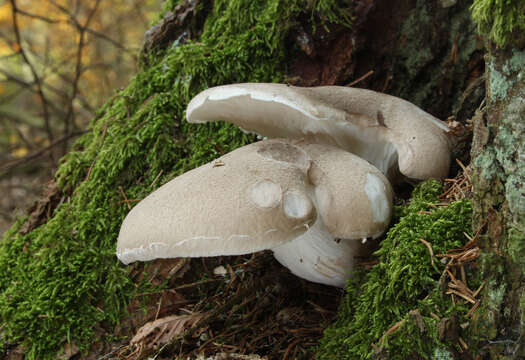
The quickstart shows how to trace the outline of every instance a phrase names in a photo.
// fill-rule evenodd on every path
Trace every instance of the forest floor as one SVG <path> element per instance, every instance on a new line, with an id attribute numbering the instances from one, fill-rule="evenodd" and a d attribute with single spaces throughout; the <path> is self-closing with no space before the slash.
<path id="1" fill-rule="evenodd" d="M 81 359 L 124 359 L 129 360 L 150 359 L 205 359 L 221 360 L 232 359 L 309 359 L 314 357 L 324 332 L 337 318 L 346 292 L 342 289 L 316 284 L 297 278 L 275 260 L 269 251 L 242 256 L 159 260 L 132 265 L 129 273 L 134 283 L 139 284 L 145 280 L 162 287 L 158 290 L 138 295 L 128 308 L 129 316 L 114 328 L 99 328 L 96 332 L 101 339 L 111 337 L 116 341 L 94 343 L 88 355 L 82 355 Z M 470 197 L 472 188 L 467 170 L 466 176 L 462 170 L 454 179 L 447 179 L 440 200 L 439 207 Z M 62 359 L 74 359 L 82 353 L 73 345 L 67 345 L 62 355 Z M 468 254 L 468 263 L 477 259 L 475 241 L 471 241 L 464 254 L 456 251 L 456 255 Z M 361 270 L 370 269 L 379 262 L 376 256 L 361 259 Z M 463 294 L 458 289 L 454 302 L 461 303 Z M 395 333 L 397 328 L 386 331 L 385 336 Z M 398 197 L 398 204 L 407 201 Z"/>

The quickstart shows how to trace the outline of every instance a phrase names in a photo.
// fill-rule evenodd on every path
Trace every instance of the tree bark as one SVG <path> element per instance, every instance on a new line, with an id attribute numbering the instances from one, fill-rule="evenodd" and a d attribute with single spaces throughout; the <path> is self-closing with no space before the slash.
<path id="1" fill-rule="evenodd" d="M 525 136 L 525 61 L 524 36 L 516 34 L 513 42 L 504 47 L 498 47 L 491 43 L 487 42 L 486 71 L 486 83 L 487 95 L 485 108 L 476 115 L 473 122 L 474 134 L 472 153 L 474 172 L 474 231 L 481 229 L 479 241 L 483 254 L 481 266 L 485 286 L 482 301 L 482 305 L 472 328 L 473 334 L 481 340 L 480 345 L 484 352 L 494 359 L 525 359 L 525 336 L 524 332 L 525 314 Z"/>

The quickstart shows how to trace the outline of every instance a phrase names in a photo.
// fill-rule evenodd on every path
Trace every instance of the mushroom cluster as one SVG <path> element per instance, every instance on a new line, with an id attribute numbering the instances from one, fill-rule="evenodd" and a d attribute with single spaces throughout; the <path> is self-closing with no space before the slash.
<path id="1" fill-rule="evenodd" d="M 270 138 L 237 149 L 212 162 L 179 176 L 158 189 L 136 205 L 125 218 L 118 237 L 117 256 L 125 264 L 159 258 L 237 255 L 270 249 L 277 260 L 296 275 L 310 281 L 341 287 L 345 285 L 355 261 L 367 248 L 363 243 L 368 239 L 379 238 L 386 230 L 391 218 L 393 193 L 390 183 L 410 179 L 444 178 L 448 172 L 450 153 L 446 125 L 409 102 L 395 97 L 366 90 L 333 86 L 327 87 L 301 88 L 279 84 L 254 84 L 249 83 L 215 87 L 201 92 L 187 105 L 187 121 L 194 123 L 223 120 L 237 125 L 244 130 Z"/>

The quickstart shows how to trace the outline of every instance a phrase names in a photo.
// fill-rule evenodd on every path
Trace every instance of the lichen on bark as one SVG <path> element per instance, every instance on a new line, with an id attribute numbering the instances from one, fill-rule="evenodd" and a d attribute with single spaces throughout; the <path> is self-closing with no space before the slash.
<path id="1" fill-rule="evenodd" d="M 470 16 L 468 1 L 456 1 L 454 6 L 445 6 L 438 1 L 427 1 L 419 0 L 414 7 L 403 20 L 399 35 L 399 45 L 392 61 L 393 65 L 392 73 L 394 77 L 391 86 L 393 93 L 414 103 L 439 117 L 450 116 L 450 109 L 457 109 L 460 105 L 461 96 L 477 67 L 475 59 L 481 56 L 482 45 L 475 33 L 475 25 Z"/>
<path id="2" fill-rule="evenodd" d="M 474 170 L 474 227 L 481 229 L 480 242 L 483 251 L 482 272 L 487 283 L 483 295 L 482 306 L 472 325 L 472 336 L 478 338 L 484 350 L 496 359 L 503 358 L 517 359 L 525 356 L 523 321 L 525 317 L 524 299 L 525 295 L 525 213 L 525 169 L 523 165 L 525 158 L 525 72 L 525 53 L 523 49 L 524 39 L 523 35 L 511 38 L 500 38 L 499 42 L 494 38 L 495 34 L 489 33 L 487 45 L 489 52 L 487 56 L 487 105 L 474 119 L 474 136 L 472 150 Z M 523 6 L 523 2 L 516 2 L 516 6 Z M 496 41 L 498 46 L 490 42 Z"/>

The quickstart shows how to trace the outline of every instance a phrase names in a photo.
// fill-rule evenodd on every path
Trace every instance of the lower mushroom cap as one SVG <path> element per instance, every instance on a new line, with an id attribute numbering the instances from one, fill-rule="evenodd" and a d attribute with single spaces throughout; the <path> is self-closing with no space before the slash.
<path id="1" fill-rule="evenodd" d="M 344 287 L 355 265 L 357 257 L 369 255 L 370 247 L 362 243 L 362 239 L 379 237 L 387 228 L 391 216 L 393 191 L 388 181 L 380 171 L 367 162 L 350 153 L 335 147 L 301 142 L 296 142 L 313 160 L 308 172 L 308 178 L 314 186 L 314 201 L 318 214 L 317 220 L 307 232 L 288 242 L 273 248 L 274 255 L 278 261 L 296 275 L 310 281 L 333 286 Z"/>
<path id="2" fill-rule="evenodd" d="M 252 144 L 236 150 L 211 163 L 202 166 L 172 180 L 151 194 L 134 207 L 123 222 L 117 243 L 117 255 L 122 262 L 127 263 L 139 260 L 143 261 L 157 258 L 190 257 L 245 254 L 270 248 L 291 240 L 307 230 L 316 219 L 316 211 L 310 198 L 305 169 L 309 160 L 303 151 L 285 142 L 274 140 Z"/>
<path id="3" fill-rule="evenodd" d="M 244 254 L 272 248 L 277 259 L 295 274 L 308 280 L 336 286 L 343 286 L 354 263 L 354 257 L 363 249 L 360 239 L 378 236 L 384 232 L 390 220 L 392 201 L 391 187 L 385 177 L 370 164 L 354 155 L 332 146 L 280 139 L 273 139 L 248 145 L 174 179 L 151 194 L 133 208 L 122 225 L 117 244 L 117 255 L 123 263 L 173 257 L 191 257 Z"/>

